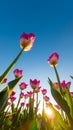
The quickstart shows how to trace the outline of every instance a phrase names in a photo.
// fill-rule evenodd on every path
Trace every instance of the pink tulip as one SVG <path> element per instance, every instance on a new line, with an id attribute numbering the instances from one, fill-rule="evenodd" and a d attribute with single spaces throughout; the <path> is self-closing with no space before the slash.
<path id="1" fill-rule="evenodd" d="M 35 39 L 35 35 L 33 33 L 27 34 L 28 33 L 23 33 L 20 37 L 20 47 L 25 51 L 27 51 L 31 49 L 33 45 Z"/>
<path id="2" fill-rule="evenodd" d="M 54 105 L 58 110 L 62 108 L 57 104 L 55 105 Z"/>
<path id="3" fill-rule="evenodd" d="M 29 107 L 29 103 L 26 103 L 26 107 L 28 108 Z"/>
<path id="4" fill-rule="evenodd" d="M 67 82 L 67 84 L 65 80 L 64 79 L 61 83 L 63 89 L 68 88 L 70 88 L 71 82 Z"/>
<path id="5" fill-rule="evenodd" d="M 52 53 L 50 57 L 48 58 L 48 62 L 50 65 L 51 66 L 56 66 L 58 63 L 59 56 L 57 52 L 53 52 L 55 53 Z"/>
<path id="6" fill-rule="evenodd" d="M 10 96 L 14 96 L 16 93 L 17 92 L 13 91 L 12 92 Z"/>
<path id="7" fill-rule="evenodd" d="M 71 92 L 70 93 L 73 97 L 73 92 Z"/>
<path id="8" fill-rule="evenodd" d="M 28 84 L 24 83 L 26 82 L 21 82 L 21 84 L 19 84 L 20 89 L 23 90 L 27 88 Z"/>
<path id="9" fill-rule="evenodd" d="M 27 93 L 29 97 L 33 95 L 33 92 L 32 91 L 28 91 Z"/>
<path id="10" fill-rule="evenodd" d="M 70 92 L 72 98 L 73 100 L 73 92 Z"/>
<path id="11" fill-rule="evenodd" d="M 65 80 L 64 79 L 61 83 L 61 87 L 62 87 L 64 93 L 66 90 L 67 87 L 69 90 L 71 83 L 72 82 L 67 82 L 67 84 Z M 58 90 L 59 92 L 59 86 L 58 82 L 55 82 L 54 85 L 57 91 Z"/>
<path id="12" fill-rule="evenodd" d="M 7 105 L 10 106 L 11 104 L 11 102 L 7 102 Z"/>
<path id="13" fill-rule="evenodd" d="M 35 80 L 30 79 L 30 84 L 32 88 L 33 89 L 37 89 L 35 88 L 39 87 L 40 83 L 40 80 L 34 79 Z"/>
<path id="14" fill-rule="evenodd" d="M 37 87 L 34 91 L 36 93 L 40 92 L 41 87 Z"/>
<path id="15" fill-rule="evenodd" d="M 7 82 L 7 78 L 4 78 L 2 82 L 0 83 L 2 84 Z"/>
<path id="16" fill-rule="evenodd" d="M 24 93 L 22 91 L 20 94 L 20 98 L 23 98 L 24 97 Z"/>
<path id="17" fill-rule="evenodd" d="M 47 89 L 43 89 L 41 90 L 43 95 L 45 95 L 47 93 Z"/>
<path id="18" fill-rule="evenodd" d="M 29 97 L 28 93 L 26 94 L 24 94 L 24 98 L 27 99 Z"/>
<path id="19" fill-rule="evenodd" d="M 56 83 L 53 83 L 57 91 L 59 91 L 59 89 L 58 82 L 54 82 Z"/>
<path id="20" fill-rule="evenodd" d="M 16 97 L 12 96 L 10 96 L 11 101 L 15 101 L 16 99 Z"/>
<path id="21" fill-rule="evenodd" d="M 15 78 L 18 78 L 22 76 L 22 74 L 23 70 L 16 69 L 13 71 Z"/>
<path id="22" fill-rule="evenodd" d="M 25 103 L 23 102 L 21 102 L 21 107 L 25 105 Z"/>
<path id="23" fill-rule="evenodd" d="M 51 99 L 47 96 L 44 96 L 44 100 L 47 102 Z"/>

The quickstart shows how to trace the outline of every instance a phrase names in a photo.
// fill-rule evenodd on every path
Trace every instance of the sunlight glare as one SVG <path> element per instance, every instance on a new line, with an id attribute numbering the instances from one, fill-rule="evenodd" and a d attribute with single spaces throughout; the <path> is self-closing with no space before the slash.
<path id="1" fill-rule="evenodd" d="M 54 114 L 52 110 L 50 109 L 49 104 L 44 104 L 44 109 L 45 113 L 48 117 L 53 118 L 54 116 Z M 42 116 L 43 105 L 43 101 L 41 101 L 39 106 L 37 114 L 41 114 Z"/>

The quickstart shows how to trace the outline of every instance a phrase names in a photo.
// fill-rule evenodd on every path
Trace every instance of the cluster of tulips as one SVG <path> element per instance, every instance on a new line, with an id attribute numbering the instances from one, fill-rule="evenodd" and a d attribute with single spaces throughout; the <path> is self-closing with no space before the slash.
<path id="1" fill-rule="evenodd" d="M 14 78 L 12 81 L 6 82 L 7 80 L 7 76 L 13 67 L 16 63 L 22 53 L 31 49 L 33 45 L 35 39 L 35 35 L 33 33 L 27 34 L 28 33 L 23 33 L 20 37 L 20 46 L 22 49 L 13 61 L 0 77 L 0 83 L 1 85 L 5 83 L 6 84 L 7 83 L 6 87 L 1 90 L 0 93 L 0 130 L 72 130 L 73 120 L 73 92 L 70 92 L 70 90 L 71 82 L 66 82 L 64 79 L 61 83 L 60 79 L 56 66 L 58 65 L 59 55 L 57 52 L 52 53 L 49 57 L 47 61 L 50 66 L 53 67 L 55 72 L 57 81 L 56 82 L 52 82 L 52 81 L 48 76 L 48 82 L 50 87 L 51 93 L 56 103 L 55 105 L 51 103 L 50 99 L 48 96 L 47 89 L 40 86 L 40 80 L 34 79 L 30 79 L 30 86 L 31 90 L 27 92 L 28 84 L 23 81 L 24 82 L 20 82 L 21 78 L 23 77 L 23 70 L 17 69 L 13 70 Z M 20 81 L 19 85 L 19 87 L 20 91 L 18 99 L 16 97 L 16 93 L 14 90 L 15 87 Z M 42 95 L 41 99 L 39 99 L 40 92 Z M 42 108 L 41 111 L 40 113 L 40 108 Z M 72 75 L 71 78 L 73 79 Z"/>

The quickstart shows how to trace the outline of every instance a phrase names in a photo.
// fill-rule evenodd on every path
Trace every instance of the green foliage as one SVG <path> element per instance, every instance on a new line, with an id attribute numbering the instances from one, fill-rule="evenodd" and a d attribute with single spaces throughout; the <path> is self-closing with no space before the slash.
<path id="1" fill-rule="evenodd" d="M 10 95 L 15 87 L 22 77 L 23 76 L 20 77 L 15 79 L 9 82 L 8 81 L 9 93 L 8 94 Z"/>
<path id="2" fill-rule="evenodd" d="M 8 86 L 4 88 L 0 93 L 0 113 L 5 109 L 8 99 L 8 94 L 9 90 Z"/>
<path id="3" fill-rule="evenodd" d="M 56 89 L 53 83 L 50 79 L 49 77 L 48 80 L 48 81 L 50 85 L 51 89 L 51 93 L 56 102 L 59 104 L 68 117 L 70 124 L 71 126 L 73 122 L 73 120 L 70 113 L 70 108 L 67 102 L 64 98 Z"/>
<path id="4" fill-rule="evenodd" d="M 57 128 L 61 128 L 61 127 L 65 130 L 66 129 L 67 130 L 67 128 L 68 124 L 66 124 L 60 113 L 55 109 L 51 103 L 50 102 L 49 107 L 52 111 L 54 114 L 54 123 L 55 121 L 54 125 L 57 124 L 55 125 L 59 127 Z"/>
<path id="5" fill-rule="evenodd" d="M 69 76 L 72 78 L 73 80 L 73 76 Z"/>
<path id="6" fill-rule="evenodd" d="M 71 95 L 68 88 L 66 88 L 66 95 L 65 93 L 66 100 L 68 104 L 68 105 L 70 108 L 70 113 L 73 120 L 73 103 Z"/>

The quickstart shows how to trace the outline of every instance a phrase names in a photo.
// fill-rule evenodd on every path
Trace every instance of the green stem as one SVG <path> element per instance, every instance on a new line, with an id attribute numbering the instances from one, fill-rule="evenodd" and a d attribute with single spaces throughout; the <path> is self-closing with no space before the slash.
<path id="1" fill-rule="evenodd" d="M 38 93 L 36 93 L 36 108 L 38 108 Z"/>
<path id="2" fill-rule="evenodd" d="M 33 91 L 33 111 L 34 109 L 34 96 L 35 92 L 34 94 L 34 88 Z"/>
<path id="3" fill-rule="evenodd" d="M 61 110 L 61 115 L 64 121 L 64 113 L 62 109 Z"/>
<path id="4" fill-rule="evenodd" d="M 60 79 L 56 68 L 54 65 L 54 68 L 56 76 L 59 86 L 60 93 L 62 94 L 63 97 L 63 91 L 60 83 Z"/>
<path id="5" fill-rule="evenodd" d="M 17 105 L 17 110 L 21 99 L 20 95 L 19 98 Z M 21 95 L 22 90 L 20 93 Z"/>
<path id="6" fill-rule="evenodd" d="M 14 104 L 12 100 L 11 110 L 12 108 L 12 115 L 14 112 Z"/>
<path id="7" fill-rule="evenodd" d="M 0 78 L 0 82 L 1 84 L 3 80 L 8 74 L 15 64 L 19 58 L 23 51 L 23 49 L 22 49 L 13 61 L 5 71 L 1 76 Z"/>
<path id="8" fill-rule="evenodd" d="M 35 116 L 36 118 L 38 107 L 38 93 L 36 93 L 36 107 L 35 112 Z"/>
<path id="9" fill-rule="evenodd" d="M 44 118 L 44 94 L 43 97 L 43 106 L 42 115 Z"/>

